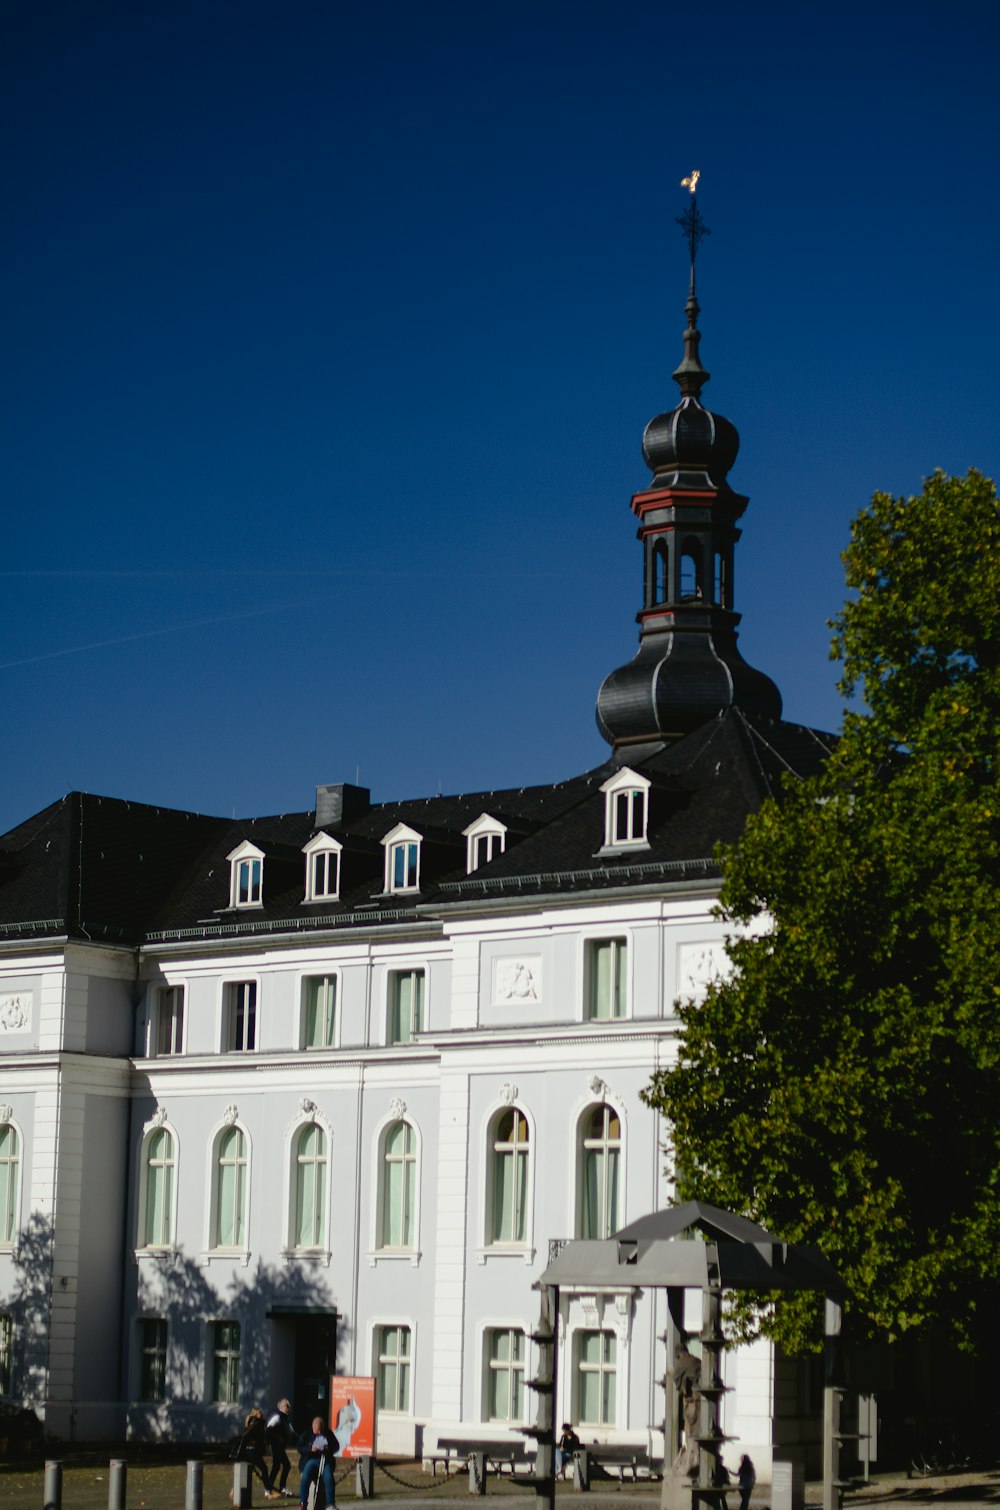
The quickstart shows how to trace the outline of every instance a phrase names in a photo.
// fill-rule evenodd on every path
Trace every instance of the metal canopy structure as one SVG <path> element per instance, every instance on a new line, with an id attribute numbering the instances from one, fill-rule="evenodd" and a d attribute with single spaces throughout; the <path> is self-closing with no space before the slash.
<path id="1" fill-rule="evenodd" d="M 664 1426 L 666 1459 L 681 1436 L 672 1389 L 672 1342 L 683 1336 L 683 1290 L 699 1288 L 703 1293 L 701 1408 L 696 1438 L 700 1451 L 697 1483 L 685 1480 L 680 1494 L 680 1475 L 665 1461 L 663 1503 L 714 1506 L 725 1503 L 718 1458 L 724 1439 L 719 1423 L 719 1403 L 725 1392 L 720 1364 L 725 1341 L 720 1321 L 723 1291 L 816 1291 L 826 1296 L 826 1329 L 829 1344 L 839 1336 L 844 1286 L 834 1268 L 815 1247 L 788 1242 L 745 1218 L 700 1201 L 690 1201 L 643 1216 L 606 1240 L 570 1239 L 553 1258 L 539 1279 L 543 1314 L 536 1340 L 551 1344 L 553 1353 L 532 1385 L 548 1397 L 537 1427 L 529 1429 L 543 1447 L 555 1420 L 548 1421 L 555 1384 L 554 1333 L 559 1294 L 661 1288 L 667 1290 L 668 1328 L 667 1420 Z M 828 1377 L 824 1407 L 824 1510 L 836 1510 L 840 1503 L 839 1462 L 841 1392 Z M 554 1471 L 546 1450 L 537 1488 L 549 1477 L 554 1503 Z"/>
<path id="2" fill-rule="evenodd" d="M 542 1274 L 540 1282 L 568 1289 L 631 1287 L 705 1288 L 716 1285 L 724 1290 L 815 1290 L 834 1297 L 844 1289 L 837 1273 L 817 1248 L 786 1242 L 749 1220 L 703 1202 L 691 1201 L 641 1217 L 607 1240 L 573 1240 L 567 1243 Z"/>

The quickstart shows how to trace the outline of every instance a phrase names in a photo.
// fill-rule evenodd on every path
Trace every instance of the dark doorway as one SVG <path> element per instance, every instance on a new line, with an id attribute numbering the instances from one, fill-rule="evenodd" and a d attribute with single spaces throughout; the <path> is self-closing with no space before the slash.
<path id="1" fill-rule="evenodd" d="M 338 1313 L 334 1311 L 276 1310 L 267 1313 L 272 1325 L 272 1362 L 281 1353 L 287 1361 L 281 1372 L 291 1386 L 275 1384 L 279 1393 L 290 1393 L 292 1404 L 292 1419 L 298 1432 L 305 1430 L 317 1414 L 329 1425 L 329 1378 L 336 1370 Z"/>

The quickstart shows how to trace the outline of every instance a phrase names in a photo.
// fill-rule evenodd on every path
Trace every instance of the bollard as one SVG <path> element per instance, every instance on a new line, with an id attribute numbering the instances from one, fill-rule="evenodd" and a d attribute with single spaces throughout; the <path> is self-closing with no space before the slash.
<path id="1" fill-rule="evenodd" d="M 232 1502 L 236 1510 L 250 1510 L 252 1503 L 252 1486 L 251 1481 L 252 1465 L 247 1462 L 236 1462 L 233 1466 L 233 1479 Z"/>
<path id="2" fill-rule="evenodd" d="M 373 1480 L 374 1460 L 371 1456 L 356 1459 L 355 1492 L 356 1498 L 363 1499 L 371 1499 L 373 1495 Z"/>
<path id="3" fill-rule="evenodd" d="M 574 1488 L 578 1491 L 585 1492 L 590 1490 L 589 1453 L 585 1450 L 577 1450 L 573 1457 L 573 1476 Z"/>
<path id="4" fill-rule="evenodd" d="M 199 1460 L 187 1460 L 187 1466 L 184 1510 L 202 1510 L 203 1488 L 203 1475 L 204 1463 Z"/>
<path id="5" fill-rule="evenodd" d="M 469 1454 L 468 1462 L 469 1468 L 469 1492 L 481 1495 L 486 1495 L 487 1460 L 485 1451 L 474 1451 Z"/>
<path id="6" fill-rule="evenodd" d="M 108 1497 L 108 1510 L 126 1510 L 127 1464 L 125 1460 L 111 1460 L 109 1466 Z"/>
<path id="7" fill-rule="evenodd" d="M 61 1510 L 62 1468 L 62 1462 L 58 1460 L 45 1461 L 44 1472 L 44 1510 Z"/>

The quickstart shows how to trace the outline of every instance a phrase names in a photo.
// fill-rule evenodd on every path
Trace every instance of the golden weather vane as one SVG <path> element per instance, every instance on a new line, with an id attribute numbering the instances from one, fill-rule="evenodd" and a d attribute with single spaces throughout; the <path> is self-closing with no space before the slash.
<path id="1" fill-rule="evenodd" d="M 683 215 L 677 218 L 676 223 L 680 226 L 689 245 L 691 264 L 691 288 L 693 292 L 695 262 L 698 246 L 705 235 L 709 234 L 709 229 L 701 218 L 697 205 L 696 194 L 697 187 L 701 174 L 701 170 L 692 170 L 691 174 L 681 180 L 681 187 L 687 188 L 691 197 L 687 209 Z"/>

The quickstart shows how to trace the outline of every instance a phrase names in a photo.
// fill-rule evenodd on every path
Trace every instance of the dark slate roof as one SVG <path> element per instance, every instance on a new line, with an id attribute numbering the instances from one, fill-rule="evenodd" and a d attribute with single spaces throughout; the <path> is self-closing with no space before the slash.
<path id="1" fill-rule="evenodd" d="M 789 772 L 802 777 L 817 772 L 835 740 L 801 726 L 752 717 L 733 709 L 635 765 L 650 781 L 649 848 L 604 855 L 604 783 L 619 767 L 612 759 L 588 773 L 551 785 L 373 804 L 322 830 L 342 844 L 340 900 L 304 904 L 302 846 L 317 832 L 314 811 L 230 821 L 75 792 L 0 838 L 0 937 L 68 936 L 132 944 L 178 937 L 244 935 L 392 922 L 447 906 L 519 896 L 634 886 L 717 876 L 716 846 L 736 841 L 748 816 Z M 421 833 L 421 892 L 383 896 L 384 837 L 400 822 Z M 260 908 L 229 908 L 230 868 L 226 856 L 248 839 L 264 851 L 264 905 Z M 463 830 L 485 812 L 508 826 L 506 851 L 468 877 Z"/>

